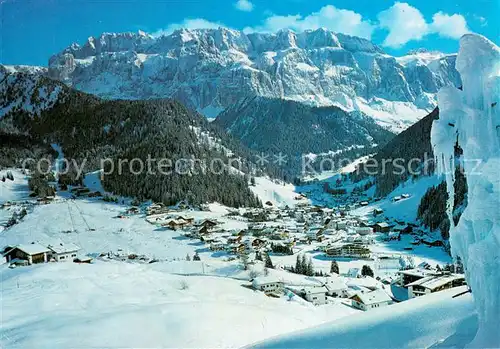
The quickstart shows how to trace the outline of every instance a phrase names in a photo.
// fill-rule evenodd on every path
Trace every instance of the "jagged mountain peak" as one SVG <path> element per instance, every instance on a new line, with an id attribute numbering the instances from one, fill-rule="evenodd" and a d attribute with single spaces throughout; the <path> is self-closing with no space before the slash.
<path id="1" fill-rule="evenodd" d="M 407 127 L 431 111 L 436 105 L 435 96 L 440 87 L 448 85 L 460 86 L 460 78 L 454 67 L 455 55 L 407 56 L 400 59 L 386 54 L 380 47 L 365 39 L 329 31 L 323 28 L 298 32 L 283 30 L 276 33 L 247 33 L 222 27 L 215 29 L 179 29 L 170 34 L 155 37 L 144 33 L 104 33 L 97 38 L 91 38 L 82 45 L 72 45 L 52 57 L 49 62 L 49 75 L 78 89 L 107 98 L 143 99 L 168 97 L 177 99 L 208 117 L 213 117 L 243 99 L 254 96 L 287 99 L 318 106 L 338 106 L 349 112 L 354 111 L 362 112 L 372 117 L 382 126 L 398 131 Z"/>

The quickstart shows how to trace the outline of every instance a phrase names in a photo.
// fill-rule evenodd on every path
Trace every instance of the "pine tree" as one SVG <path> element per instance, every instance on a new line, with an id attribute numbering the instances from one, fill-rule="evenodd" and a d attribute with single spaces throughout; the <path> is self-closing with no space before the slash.
<path id="1" fill-rule="evenodd" d="M 201 261 L 201 259 L 197 252 L 196 252 L 193 258 L 193 261 Z"/>
<path id="2" fill-rule="evenodd" d="M 332 260 L 331 264 L 330 273 L 334 273 L 339 274 L 339 268 L 338 264 L 336 260 Z"/>
<path id="3" fill-rule="evenodd" d="M 256 260 L 263 261 L 261 253 L 258 251 L 256 251 L 255 261 Z"/>
<path id="4" fill-rule="evenodd" d="M 186 261 L 191 261 L 191 258 L 189 254 L 187 254 L 186 257 Z"/>
<path id="5" fill-rule="evenodd" d="M 271 259 L 268 253 L 266 253 L 265 258 L 265 267 L 268 268 L 274 269 L 274 267 Z"/>
<path id="6" fill-rule="evenodd" d="M 307 266 L 306 273 L 307 276 L 314 276 L 314 268 L 311 258 L 309 258 L 307 262 Z"/>
<path id="7" fill-rule="evenodd" d="M 302 266 L 301 274 L 306 275 L 307 273 L 307 259 L 304 253 L 302 256 L 301 262 Z"/>
<path id="8" fill-rule="evenodd" d="M 300 255 L 297 255 L 295 269 L 295 273 L 299 274 L 303 274 L 303 267 L 302 260 Z"/>
<path id="9" fill-rule="evenodd" d="M 373 270 L 369 267 L 371 266 L 365 265 L 363 265 L 361 273 L 364 276 L 368 276 L 373 277 L 374 275 Z"/>

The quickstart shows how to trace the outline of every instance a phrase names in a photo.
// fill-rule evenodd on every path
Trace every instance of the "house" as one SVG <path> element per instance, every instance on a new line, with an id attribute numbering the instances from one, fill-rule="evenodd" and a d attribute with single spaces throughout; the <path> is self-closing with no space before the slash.
<path id="1" fill-rule="evenodd" d="M 29 265 L 33 264 L 42 263 L 46 263 L 48 260 L 48 255 L 51 251 L 46 247 L 35 243 L 30 244 L 21 244 L 11 248 L 5 251 L 3 255 L 8 263 L 25 263 L 20 261 L 26 261 Z"/>
<path id="2" fill-rule="evenodd" d="M 167 227 L 173 230 L 176 230 L 184 227 L 188 225 L 188 222 L 181 218 L 177 218 L 179 219 L 170 219 L 165 222 L 166 223 L 160 224 L 164 227 Z"/>
<path id="3" fill-rule="evenodd" d="M 373 229 L 370 227 L 357 227 L 354 229 L 357 234 L 362 235 L 368 235 L 373 233 Z"/>
<path id="4" fill-rule="evenodd" d="M 61 261 L 73 261 L 77 256 L 77 254 L 80 249 L 81 248 L 74 244 L 65 244 L 61 243 L 58 245 L 47 245 L 50 250 L 48 257 L 49 260 L 54 260 L 58 262 Z"/>
<path id="5" fill-rule="evenodd" d="M 352 306 L 358 309 L 365 311 L 376 308 L 388 306 L 388 305 L 392 304 L 392 300 L 383 289 L 378 289 L 373 291 L 365 293 L 357 293 L 349 298 L 352 300 Z"/>
<path id="6" fill-rule="evenodd" d="M 324 285 L 327 289 L 327 295 L 334 297 L 346 297 L 348 288 L 342 278 L 336 277 L 331 277 Z"/>
<path id="7" fill-rule="evenodd" d="M 310 287 L 303 288 L 301 293 L 303 294 L 305 299 L 315 305 L 322 305 L 327 303 L 327 300 L 326 295 L 328 291 L 327 287 L 321 286 L 314 286 Z"/>
<path id="8" fill-rule="evenodd" d="M 383 233 L 388 233 L 391 229 L 392 227 L 393 226 L 386 222 L 378 222 L 380 223 L 375 223 L 373 226 L 373 231 Z"/>
<path id="9" fill-rule="evenodd" d="M 197 223 L 196 226 L 200 227 L 204 227 L 208 229 L 215 227 L 218 223 L 217 222 L 213 220 L 206 219 L 201 222 Z"/>
<path id="10" fill-rule="evenodd" d="M 428 276 L 413 282 L 407 285 L 408 289 L 408 298 L 413 298 L 424 295 L 440 291 L 451 288 L 465 285 L 465 279 L 464 275 L 456 274 L 442 274 L 440 275 L 434 275 Z"/>
<path id="11" fill-rule="evenodd" d="M 272 293 L 278 293 L 283 291 L 284 287 L 284 283 L 275 277 L 268 275 L 270 276 L 263 276 L 257 277 L 252 280 L 252 287 L 256 290 L 262 291 L 267 294 Z"/>
<path id="12" fill-rule="evenodd" d="M 373 216 L 377 216 L 382 214 L 384 213 L 383 209 L 377 208 L 376 207 L 373 211 Z"/>
<path id="13" fill-rule="evenodd" d="M 226 250 L 230 253 L 239 254 L 243 253 L 245 250 L 245 245 L 242 243 L 235 243 L 226 246 Z"/>
<path id="14" fill-rule="evenodd" d="M 214 241 L 214 242 L 210 244 L 210 250 L 213 251 L 223 251 L 225 250 L 225 246 L 223 242 L 218 241 Z"/>
<path id="15" fill-rule="evenodd" d="M 402 270 L 398 272 L 399 278 L 397 283 L 401 286 L 406 287 L 410 284 L 416 281 L 424 278 L 428 276 L 435 275 L 437 272 L 434 270 L 429 270 L 421 268 L 414 268 L 412 269 Z"/>
<path id="16" fill-rule="evenodd" d="M 351 243 L 353 244 L 335 245 L 329 248 L 326 252 L 328 256 L 336 257 L 355 258 L 368 258 L 370 255 L 370 250 L 363 245 L 357 244 Z"/>

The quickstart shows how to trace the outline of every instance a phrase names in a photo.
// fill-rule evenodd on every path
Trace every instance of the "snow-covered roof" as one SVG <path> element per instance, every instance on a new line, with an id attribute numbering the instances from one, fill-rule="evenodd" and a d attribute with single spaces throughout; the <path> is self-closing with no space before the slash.
<path id="1" fill-rule="evenodd" d="M 424 278 L 416 281 L 407 285 L 408 286 L 419 286 L 424 287 L 428 289 L 433 290 L 453 281 L 464 279 L 464 275 L 450 274 L 451 275 L 429 276 Z"/>
<path id="2" fill-rule="evenodd" d="M 74 244 L 70 243 L 66 244 L 60 243 L 60 244 L 52 246 L 53 245 L 50 245 L 47 247 L 55 253 L 60 254 L 66 253 L 75 252 L 80 250 L 80 247 Z"/>
<path id="3" fill-rule="evenodd" d="M 344 280 L 338 277 L 332 277 L 334 278 L 330 278 L 325 284 L 329 291 L 343 290 L 348 288 Z"/>
<path id="4" fill-rule="evenodd" d="M 356 294 L 362 302 L 362 303 L 366 305 L 388 302 L 392 300 L 388 294 L 383 290 L 382 289 L 378 289 L 371 292 L 365 293 L 358 293 Z"/>
<path id="5" fill-rule="evenodd" d="M 284 283 L 276 277 L 274 276 L 269 275 L 267 276 L 261 276 L 257 277 L 252 280 L 252 285 L 255 287 L 262 286 L 262 285 L 278 283 Z"/>
<path id="6" fill-rule="evenodd" d="M 326 294 L 328 290 L 326 287 L 322 286 L 311 286 L 303 288 L 303 291 L 307 294 Z"/>
<path id="7" fill-rule="evenodd" d="M 20 244 L 15 247 L 18 248 L 18 249 L 30 255 L 40 254 L 43 253 L 50 252 L 50 250 L 46 247 L 42 245 L 35 243 L 31 243 L 33 244 Z"/>

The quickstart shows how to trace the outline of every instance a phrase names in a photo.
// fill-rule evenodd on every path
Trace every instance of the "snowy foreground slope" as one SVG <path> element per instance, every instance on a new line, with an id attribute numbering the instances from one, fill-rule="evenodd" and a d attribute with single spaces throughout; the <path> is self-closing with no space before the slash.
<path id="1" fill-rule="evenodd" d="M 435 122 L 432 131 L 432 141 L 438 160 L 438 171 L 446 175 L 450 197 L 453 198 L 453 178 L 450 163 L 454 154 L 454 145 L 457 140 L 463 151 L 462 161 L 468 185 L 468 205 L 463 214 L 458 225 L 450 230 L 452 253 L 460 255 L 466 268 L 467 281 L 472 290 L 479 317 L 479 332 L 475 342 L 476 346 L 491 347 L 500 347 L 500 335 L 498 331 L 498 321 L 500 314 L 500 130 L 500 115 L 498 102 L 500 98 L 500 48 L 493 43 L 480 35 L 465 35 L 461 40 L 456 66 L 463 80 L 463 91 L 444 87 L 439 93 L 440 119 Z M 453 206 L 452 200 L 447 204 L 450 212 Z"/>
<path id="2" fill-rule="evenodd" d="M 119 262 L 98 262 L 88 265 L 79 265 L 72 263 L 54 263 L 12 270 L 0 265 L 0 277 L 2 281 L 2 305 L 1 309 L 0 348 L 68 348 L 73 347 L 90 348 L 119 347 L 123 348 L 138 347 L 191 348 L 202 347 L 238 347 L 253 341 L 296 330 L 344 316 L 356 311 L 344 306 L 330 306 L 319 309 L 311 305 L 268 297 L 263 294 L 241 286 L 244 282 L 222 277 L 173 275 L 161 269 L 168 264 L 145 265 Z"/>
<path id="3" fill-rule="evenodd" d="M 466 288 L 458 288 L 418 298 L 394 305 L 388 308 L 381 308 L 352 317 L 339 320 L 330 324 L 321 326 L 291 335 L 279 337 L 265 342 L 254 344 L 250 348 L 307 348 L 311 349 L 320 348 L 432 348 L 462 347 L 472 339 L 476 331 L 477 319 L 474 313 L 473 303 L 470 295 L 453 298 L 453 296 Z"/>

